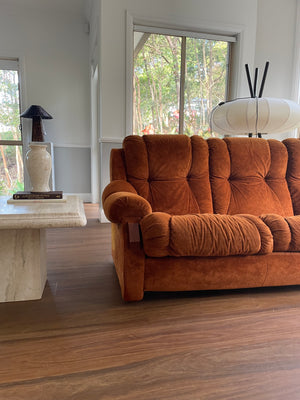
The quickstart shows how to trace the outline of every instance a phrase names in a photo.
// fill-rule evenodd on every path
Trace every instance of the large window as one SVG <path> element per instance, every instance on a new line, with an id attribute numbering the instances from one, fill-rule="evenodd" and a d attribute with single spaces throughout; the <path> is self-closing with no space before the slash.
<path id="1" fill-rule="evenodd" d="M 19 79 L 19 67 L 18 60 L 14 59 L 0 59 L 0 195 L 9 195 L 17 190 L 24 190 L 24 184 L 22 146 L 23 144 L 20 126 L 20 102 Z"/>
<path id="2" fill-rule="evenodd" d="M 210 112 L 218 103 L 227 99 L 229 79 L 230 43 L 235 41 L 235 37 L 217 37 L 213 35 L 181 33 L 175 34 L 169 34 L 165 32 L 153 33 L 142 27 L 136 27 L 134 34 L 134 50 L 133 133 L 139 135 L 148 134 L 183 133 L 187 135 L 200 135 L 204 137 L 210 136 L 209 119 Z"/>

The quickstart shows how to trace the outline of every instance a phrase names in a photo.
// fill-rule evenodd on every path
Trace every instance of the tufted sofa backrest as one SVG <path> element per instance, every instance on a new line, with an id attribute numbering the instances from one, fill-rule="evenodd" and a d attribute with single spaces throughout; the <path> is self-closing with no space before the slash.
<path id="1" fill-rule="evenodd" d="M 136 136 L 126 137 L 123 144 L 124 156 L 126 168 L 127 179 L 135 188 L 138 194 L 147 199 L 151 204 L 153 211 L 162 211 L 177 215 L 191 213 L 213 213 L 211 190 L 209 179 L 209 154 L 207 141 L 197 136 L 190 138 L 184 135 L 146 135 L 142 137 Z"/>
<path id="2" fill-rule="evenodd" d="M 232 138 L 218 139 L 214 138 L 208 139 L 210 158 L 210 177 L 214 209 L 214 213 L 229 214 L 233 214 L 246 213 L 256 215 L 267 214 L 278 214 L 284 216 L 289 216 L 293 215 L 293 208 L 290 194 L 286 178 L 288 159 L 288 153 L 286 147 L 282 142 L 275 140 L 266 140 L 258 138 L 237 138 Z"/>
<path id="3" fill-rule="evenodd" d="M 278 141 L 253 138 L 228 138 L 222 139 L 212 138 L 205 140 L 198 136 L 189 137 L 184 135 L 146 135 L 142 137 L 136 136 L 129 136 L 124 139 L 122 150 L 116 150 L 112 153 L 113 157 L 111 168 L 111 179 L 127 179 L 134 187 L 139 195 L 147 199 L 151 204 L 153 211 L 161 211 L 176 215 L 182 215 L 191 213 L 250 214 L 257 215 L 274 213 L 284 216 L 292 216 L 296 210 L 300 214 L 300 206 L 296 207 L 295 202 L 300 205 L 300 156 L 300 141 L 296 139 L 289 139 L 283 142 Z"/>

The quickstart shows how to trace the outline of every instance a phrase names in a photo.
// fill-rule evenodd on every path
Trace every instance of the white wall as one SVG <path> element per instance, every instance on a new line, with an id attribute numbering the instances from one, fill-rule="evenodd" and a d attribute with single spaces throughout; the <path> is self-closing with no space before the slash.
<path id="1" fill-rule="evenodd" d="M 294 55 L 294 39 L 296 24 L 296 9 L 297 7 L 296 0 L 258 0 L 257 31 L 255 62 L 255 66 L 259 67 L 262 75 L 264 67 L 266 61 L 270 61 L 270 65 L 264 91 L 264 95 L 270 97 L 276 97 L 291 98 L 292 95 Z"/>
<path id="2" fill-rule="evenodd" d="M 259 68 L 262 75 L 266 60 L 270 62 L 267 78 L 263 95 L 270 97 L 281 97 L 298 101 L 296 96 L 299 88 L 295 88 L 296 82 L 296 75 L 294 70 L 295 62 L 295 46 L 300 44 L 295 42 L 296 25 L 297 15 L 297 0 L 258 0 L 257 29 L 255 61 L 255 66 Z M 296 135 L 294 131 L 289 133 L 277 135 L 270 135 L 267 137 L 272 137 L 279 140 Z"/>
<path id="3" fill-rule="evenodd" d="M 38 104 L 42 106 L 53 116 L 53 120 L 43 121 L 47 133 L 46 140 L 54 143 L 58 159 L 55 159 L 56 189 L 65 191 L 64 186 L 68 187 L 68 191 L 82 193 L 85 200 L 90 197 L 90 167 L 90 114 L 88 44 L 88 38 L 84 18 L 76 13 L 71 12 L 64 6 L 62 10 L 57 7 L 35 7 L 33 2 L 1 1 L 0 6 L 0 57 L 20 57 L 22 65 L 25 85 L 25 95 L 22 110 L 33 104 Z M 83 184 L 79 183 L 75 172 L 78 168 L 89 172 Z M 24 120 L 24 131 L 25 139 L 30 140 L 31 130 L 29 122 Z M 67 155 L 68 163 L 63 163 L 65 151 Z M 75 150 L 72 158 L 72 149 Z"/>

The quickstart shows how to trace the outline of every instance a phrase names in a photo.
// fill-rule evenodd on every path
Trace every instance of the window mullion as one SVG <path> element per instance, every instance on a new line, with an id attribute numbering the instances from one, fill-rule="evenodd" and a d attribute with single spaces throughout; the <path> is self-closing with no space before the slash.
<path id="1" fill-rule="evenodd" d="M 225 91 L 225 101 L 227 101 L 233 98 L 232 93 L 232 73 L 231 66 L 233 62 L 232 59 L 232 47 L 230 43 L 228 43 L 227 56 L 226 72 L 227 76 Z"/>
<path id="2" fill-rule="evenodd" d="M 185 84 L 186 64 L 186 37 L 182 37 L 181 48 L 181 61 L 180 82 L 180 91 L 179 112 L 179 134 L 183 134 L 184 132 L 184 109 L 185 89 Z"/>
<path id="3" fill-rule="evenodd" d="M 24 145 L 22 140 L 0 140 L 0 145 L 9 146 L 15 145 L 20 146 Z"/>

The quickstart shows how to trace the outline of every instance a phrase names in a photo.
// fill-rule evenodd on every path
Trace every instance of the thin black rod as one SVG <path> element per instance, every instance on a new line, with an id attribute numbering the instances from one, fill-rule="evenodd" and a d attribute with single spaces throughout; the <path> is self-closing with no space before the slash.
<path id="1" fill-rule="evenodd" d="M 257 82 L 258 74 L 258 68 L 255 68 L 254 84 L 253 91 L 254 97 L 256 97 Z"/>
<path id="2" fill-rule="evenodd" d="M 259 93 L 259 96 L 257 97 L 261 98 L 263 93 L 265 82 L 269 66 L 269 62 L 267 60 L 265 67 L 263 76 L 261 85 Z"/>
<path id="3" fill-rule="evenodd" d="M 249 71 L 249 67 L 248 64 L 245 64 L 247 78 L 249 87 L 250 95 L 253 99 L 254 96 L 253 89 L 252 85 Z"/>

